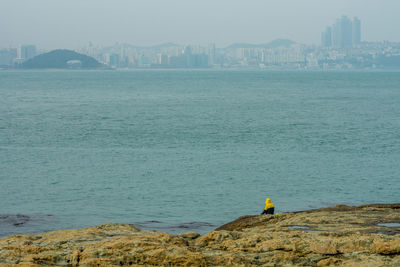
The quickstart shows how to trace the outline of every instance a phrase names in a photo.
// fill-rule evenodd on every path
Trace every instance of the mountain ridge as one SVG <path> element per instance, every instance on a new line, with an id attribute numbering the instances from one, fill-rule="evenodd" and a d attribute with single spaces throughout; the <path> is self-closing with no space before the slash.
<path id="1" fill-rule="evenodd" d="M 270 42 L 261 44 L 241 43 L 234 43 L 224 48 L 226 49 L 245 48 L 268 48 L 287 47 L 297 43 L 293 41 L 288 39 L 276 39 Z"/>

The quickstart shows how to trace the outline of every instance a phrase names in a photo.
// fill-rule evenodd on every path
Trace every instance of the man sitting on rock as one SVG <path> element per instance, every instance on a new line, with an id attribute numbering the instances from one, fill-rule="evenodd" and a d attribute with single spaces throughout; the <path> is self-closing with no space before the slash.
<path id="1" fill-rule="evenodd" d="M 274 212 L 274 204 L 272 203 L 271 202 L 270 198 L 266 198 L 265 205 L 265 207 L 262 213 L 260 214 L 272 214 L 273 216 Z"/>

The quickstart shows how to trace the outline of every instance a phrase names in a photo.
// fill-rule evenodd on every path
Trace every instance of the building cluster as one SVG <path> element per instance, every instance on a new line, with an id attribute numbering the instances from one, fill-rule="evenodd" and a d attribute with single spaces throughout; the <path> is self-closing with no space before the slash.
<path id="1" fill-rule="evenodd" d="M 346 16 L 341 16 L 332 26 L 328 26 L 322 34 L 321 46 L 299 44 L 288 40 L 278 40 L 264 45 L 236 44 L 223 48 L 217 48 L 213 43 L 206 46 L 194 45 L 180 45 L 169 43 L 148 47 L 141 47 L 128 44 L 118 44 L 108 47 L 95 46 L 91 43 L 76 51 L 92 57 L 112 68 L 212 68 L 275 69 L 363 69 L 386 68 L 400 68 L 400 43 L 390 42 L 366 42 L 361 40 L 361 21 L 356 18 L 351 19 Z M 15 66 L 37 54 L 35 46 L 31 45 L 22 45 L 17 48 L 0 50 L 0 68 Z"/>
<path id="2" fill-rule="evenodd" d="M 232 46 L 224 48 L 216 48 L 215 43 L 207 46 L 181 46 L 173 44 L 167 44 L 154 47 L 137 47 L 126 44 L 117 44 L 111 47 L 104 48 L 89 46 L 77 51 L 93 57 L 112 68 L 191 68 L 238 69 L 316 69 L 365 69 L 400 68 L 400 43 L 390 42 L 357 42 L 352 45 L 340 45 L 324 46 L 306 45 L 294 43 L 278 45 L 271 47 L 266 47 L 262 45 L 254 45 Z"/>
<path id="3" fill-rule="evenodd" d="M 37 55 L 36 46 L 34 45 L 20 45 L 16 48 L 6 49 L 0 49 L 0 67 L 14 66 L 19 64 Z"/>
<path id="4" fill-rule="evenodd" d="M 341 16 L 343 17 L 337 19 L 335 23 L 331 26 L 328 26 L 325 31 L 321 35 L 321 45 L 325 47 L 333 47 L 340 48 L 353 47 L 361 44 L 361 21 L 356 17 L 352 20 L 346 16 Z"/>
<path id="5" fill-rule="evenodd" d="M 149 47 L 140 47 L 127 44 L 116 44 L 110 47 L 95 47 L 91 43 L 86 47 L 82 48 L 77 51 L 78 52 L 91 56 L 112 68 L 209 68 L 214 63 L 212 54 L 215 54 L 215 45 L 212 52 L 210 52 L 199 46 L 182 46 L 170 43 Z"/>

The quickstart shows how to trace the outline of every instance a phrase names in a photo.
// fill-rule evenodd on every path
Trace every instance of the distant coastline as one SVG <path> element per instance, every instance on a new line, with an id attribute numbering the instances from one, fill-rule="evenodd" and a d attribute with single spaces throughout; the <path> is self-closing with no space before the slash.
<path id="1" fill-rule="evenodd" d="M 370 42 L 358 40 L 355 44 L 341 45 L 324 45 L 318 46 L 298 43 L 288 39 L 278 39 L 259 44 L 247 43 L 234 43 L 225 47 L 217 48 L 213 42 L 207 46 L 193 45 L 183 45 L 172 43 L 163 43 L 158 45 L 140 46 L 127 43 L 116 43 L 115 45 L 103 47 L 90 45 L 80 48 L 73 52 L 93 58 L 108 68 L 117 69 L 203 69 L 267 69 L 290 70 L 353 70 L 374 69 L 393 70 L 400 69 L 400 43 L 384 41 L 378 42 Z M 42 54 L 47 50 L 41 50 L 37 53 L 35 45 L 21 45 L 17 48 L 0 49 L 0 68 L 18 68 L 35 56 Z M 71 61 L 69 66 L 62 65 L 61 68 L 87 68 Z M 70 60 L 80 60 L 74 55 Z"/>

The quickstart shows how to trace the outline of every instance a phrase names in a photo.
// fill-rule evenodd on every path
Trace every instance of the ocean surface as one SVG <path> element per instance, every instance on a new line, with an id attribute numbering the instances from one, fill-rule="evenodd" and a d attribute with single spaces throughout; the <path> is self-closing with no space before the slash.
<path id="1" fill-rule="evenodd" d="M 258 71 L 145 70 L 141 71 L 0 71 L 0 236 L 18 233 L 25 233 L 92 226 L 108 222 L 130 223 L 146 229 L 153 229 L 176 233 L 188 231 L 207 232 L 242 215 L 262 213 L 265 197 L 271 197 L 278 213 L 344 204 L 351 205 L 400 202 L 400 72 L 296 72 Z"/>

